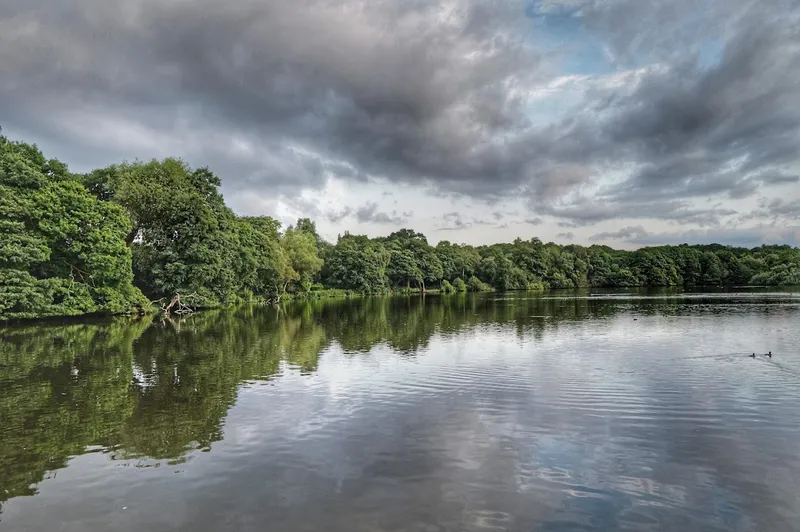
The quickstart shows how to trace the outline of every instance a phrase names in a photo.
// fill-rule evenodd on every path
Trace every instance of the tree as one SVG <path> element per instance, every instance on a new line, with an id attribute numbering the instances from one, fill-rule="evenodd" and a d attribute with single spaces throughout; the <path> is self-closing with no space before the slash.
<path id="1" fill-rule="evenodd" d="M 85 180 L 93 190 L 102 190 L 104 195 L 125 209 L 134 225 L 128 239 L 133 247 L 135 282 L 150 298 L 171 298 L 177 294 L 196 294 L 201 305 L 210 306 L 230 304 L 240 301 L 245 288 L 242 283 L 240 267 L 241 254 L 240 227 L 234 214 L 225 204 L 218 190 L 221 181 L 206 168 L 192 170 L 185 162 L 175 159 L 142 163 L 126 163 L 91 174 Z"/>
<path id="2" fill-rule="evenodd" d="M 46 160 L 35 146 L 10 141 L 0 135 L 0 319 L 24 318 L 95 313 L 136 313 L 149 305 L 132 283 L 131 253 L 125 245 L 125 236 L 130 229 L 130 222 L 120 207 L 98 200 L 88 193 L 76 177 L 68 173 L 66 166 L 55 160 Z"/>
<path id="3" fill-rule="evenodd" d="M 402 286 L 409 288 L 410 284 L 414 283 L 422 290 L 424 290 L 424 279 L 423 274 L 419 267 L 413 251 L 408 249 L 395 248 L 390 250 L 390 259 L 386 270 L 386 274 L 391 285 L 395 287 Z"/>
<path id="4" fill-rule="evenodd" d="M 514 242 L 511 251 L 511 258 L 514 264 L 524 271 L 529 273 L 532 281 L 541 281 L 546 278 L 548 270 L 547 257 L 543 246 L 540 240 L 535 238 L 527 242 L 518 238 Z"/>
<path id="5" fill-rule="evenodd" d="M 464 292 L 467 290 L 467 286 L 465 282 L 460 278 L 456 278 L 453 282 L 452 285 L 456 292 Z"/>
<path id="6" fill-rule="evenodd" d="M 350 289 L 365 293 L 379 293 L 384 291 L 387 287 L 386 271 L 390 260 L 390 254 L 381 243 L 360 235 L 351 235 L 346 233 L 339 237 L 336 245 L 327 253 L 322 275 L 324 283 L 333 288 Z"/>
<path id="7" fill-rule="evenodd" d="M 435 252 L 442 268 L 442 278 L 446 279 L 451 281 L 458 277 L 464 278 L 473 275 L 481 257 L 478 253 L 472 246 L 453 244 L 448 241 L 440 241 L 435 248 Z"/>
<path id="8" fill-rule="evenodd" d="M 467 286 L 469 291 L 474 292 L 480 292 L 491 291 L 492 287 L 487 284 L 483 282 L 476 276 L 471 276 L 467 282 Z"/>
<path id="9" fill-rule="evenodd" d="M 324 261 L 317 256 L 317 241 L 312 233 L 290 227 L 284 234 L 280 241 L 280 245 L 288 260 L 289 265 L 295 273 L 288 276 L 287 282 L 291 280 L 299 281 L 301 289 L 308 291 L 312 279 L 322 268 Z"/>
<path id="10" fill-rule="evenodd" d="M 268 300 L 277 300 L 285 290 L 287 276 L 291 276 L 289 260 L 280 245 L 279 234 L 280 223 L 269 217 L 243 217 L 238 220 L 240 252 L 238 275 L 245 291 L 245 299 Z"/>
<path id="11" fill-rule="evenodd" d="M 701 253 L 696 249 L 681 245 L 678 249 L 678 257 L 677 262 L 683 279 L 683 283 L 688 286 L 693 286 L 702 284 L 702 276 Z"/>
<path id="12" fill-rule="evenodd" d="M 436 282 L 442 279 L 443 271 L 442 265 L 436 252 L 428 243 L 424 235 L 409 229 L 402 229 L 391 234 L 383 240 L 392 254 L 392 261 L 395 265 L 390 264 L 389 270 L 390 280 L 394 283 L 401 282 L 407 284 L 413 281 L 418 285 L 420 291 L 425 292 L 425 282 Z"/>
<path id="13" fill-rule="evenodd" d="M 645 248 L 636 251 L 626 258 L 625 262 L 637 278 L 637 285 L 644 286 L 666 286 L 662 279 L 664 262 L 659 254 L 650 248 Z"/>
<path id="14" fill-rule="evenodd" d="M 717 255 L 710 251 L 706 251 L 702 255 L 700 260 L 702 268 L 702 281 L 704 285 L 721 285 L 726 274 L 721 261 Z"/>

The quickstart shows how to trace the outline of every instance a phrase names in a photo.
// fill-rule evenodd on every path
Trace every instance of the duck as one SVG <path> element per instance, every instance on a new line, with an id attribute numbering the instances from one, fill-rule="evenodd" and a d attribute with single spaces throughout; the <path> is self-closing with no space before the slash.
<path id="1" fill-rule="evenodd" d="M 768 353 L 763 356 L 768 356 L 768 357 L 772 358 L 772 354 L 770 350 Z"/>
<path id="2" fill-rule="evenodd" d="M 753 353 L 748 357 L 752 358 L 756 358 L 756 357 L 755 353 Z"/>

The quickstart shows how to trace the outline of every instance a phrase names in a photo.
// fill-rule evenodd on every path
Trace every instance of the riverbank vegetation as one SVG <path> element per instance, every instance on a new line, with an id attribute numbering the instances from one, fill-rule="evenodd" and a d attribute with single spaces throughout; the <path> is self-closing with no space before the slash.
<path id="1" fill-rule="evenodd" d="M 485 246 L 462 245 L 444 241 L 432 246 L 424 235 L 406 228 L 380 238 L 344 233 L 332 244 L 320 237 L 312 220 L 301 219 L 287 229 L 271 217 L 239 217 L 226 205 L 219 189 L 221 180 L 206 168 L 194 169 L 179 159 L 118 164 L 82 175 L 70 173 L 64 163 L 46 158 L 36 147 L 0 136 L 0 320 L 90 314 L 131 314 L 150 310 L 226 306 L 252 302 L 277 302 L 286 298 L 319 298 L 324 296 L 438 290 L 449 292 L 594 287 L 733 285 L 800 285 L 800 250 L 787 246 L 764 246 L 750 250 L 719 245 L 654 247 L 626 252 L 603 246 L 556 245 L 535 238 Z"/>

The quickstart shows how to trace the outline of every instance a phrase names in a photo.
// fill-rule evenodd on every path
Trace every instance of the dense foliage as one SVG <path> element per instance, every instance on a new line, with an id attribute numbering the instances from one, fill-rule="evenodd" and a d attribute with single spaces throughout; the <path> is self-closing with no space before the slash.
<path id="1" fill-rule="evenodd" d="M 321 281 L 325 286 L 377 293 L 390 289 L 406 290 L 413 287 L 423 290 L 432 285 L 446 292 L 501 290 L 532 290 L 587 287 L 766 285 L 800 285 L 800 249 L 784 246 L 765 246 L 749 249 L 717 245 L 691 246 L 687 245 L 654 247 L 631 251 L 615 250 L 605 246 L 562 246 L 552 243 L 542 243 L 538 238 L 477 247 L 442 241 L 431 247 L 422 234 L 404 228 L 384 238 L 373 239 L 346 234 L 325 251 Z"/>
<path id="2" fill-rule="evenodd" d="M 770 246 L 748 249 L 720 246 L 667 246 L 620 252 L 605 246 L 561 246 L 534 239 L 477 247 L 441 241 L 433 247 L 422 234 L 406 228 L 381 238 L 344 234 L 332 245 L 320 237 L 312 220 L 303 219 L 282 231 L 280 223 L 269 217 L 238 217 L 227 207 L 219 190 L 221 180 L 206 168 L 194 169 L 178 159 L 120 164 L 79 176 L 70 174 L 62 162 L 46 159 L 36 147 L 0 137 L 0 319 L 103 313 L 131 313 L 147 309 L 152 301 L 167 301 L 179 295 L 195 306 L 213 307 L 251 301 L 279 301 L 284 294 L 313 294 L 323 287 L 364 293 L 437 289 L 444 291 L 535 290 L 548 288 L 725 285 L 800 285 L 800 250 L 787 246 Z"/>
<path id="3" fill-rule="evenodd" d="M 131 221 L 118 205 L 99 200 L 89 194 L 77 177 L 70 174 L 61 162 L 46 159 L 34 146 L 9 141 L 0 135 L 0 319 L 74 315 L 97 312 L 116 313 L 133 312 L 147 303 L 141 293 L 132 286 L 131 251 L 125 246 L 125 237 L 131 229 Z"/>

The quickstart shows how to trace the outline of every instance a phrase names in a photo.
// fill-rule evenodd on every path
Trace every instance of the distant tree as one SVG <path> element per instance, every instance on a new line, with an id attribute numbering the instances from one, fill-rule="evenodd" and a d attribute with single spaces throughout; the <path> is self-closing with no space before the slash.
<path id="1" fill-rule="evenodd" d="M 456 292 L 463 292 L 467 291 L 467 286 L 465 282 L 460 278 L 456 278 L 453 282 L 452 285 Z"/>
<path id="2" fill-rule="evenodd" d="M 276 300 L 285 292 L 287 284 L 294 279 L 296 273 L 291 267 L 289 260 L 280 244 L 279 237 L 280 222 L 269 217 L 243 217 L 238 220 L 238 226 L 240 246 L 240 257 L 237 275 L 245 291 L 244 299 Z"/>
<path id="3" fill-rule="evenodd" d="M 324 283 L 333 288 L 349 289 L 365 293 L 380 293 L 388 288 L 386 272 L 390 259 L 390 254 L 381 243 L 364 236 L 346 234 L 338 238 L 337 244 L 327 253 L 322 275 Z"/>
<path id="4" fill-rule="evenodd" d="M 392 286 L 405 286 L 407 289 L 412 283 L 418 286 L 422 291 L 424 286 L 424 278 L 413 251 L 408 249 L 393 248 L 390 252 L 390 259 L 386 271 L 388 279 Z"/>
<path id="5" fill-rule="evenodd" d="M 721 285 L 726 274 L 722 262 L 716 254 L 707 250 L 702 255 L 700 260 L 702 268 L 702 281 L 704 285 Z"/>
<path id="6" fill-rule="evenodd" d="M 296 275 L 290 275 L 291 280 L 299 281 L 300 285 L 303 290 L 307 291 L 313 278 L 322 268 L 324 261 L 317 256 L 316 240 L 313 233 L 306 232 L 298 228 L 289 228 L 284 234 L 280 241 L 281 247 L 288 258 L 289 264 Z"/>
<path id="7" fill-rule="evenodd" d="M 387 271 L 391 283 L 408 286 L 412 282 L 418 285 L 419 289 L 424 292 L 426 282 L 437 282 L 442 279 L 443 271 L 441 262 L 435 250 L 428 243 L 424 235 L 409 229 L 402 229 L 383 239 L 387 248 L 391 252 L 389 269 Z"/>
<path id="8" fill-rule="evenodd" d="M 475 276 L 471 276 L 467 282 L 467 286 L 469 291 L 474 292 L 480 292 L 491 291 L 492 287 Z"/>

